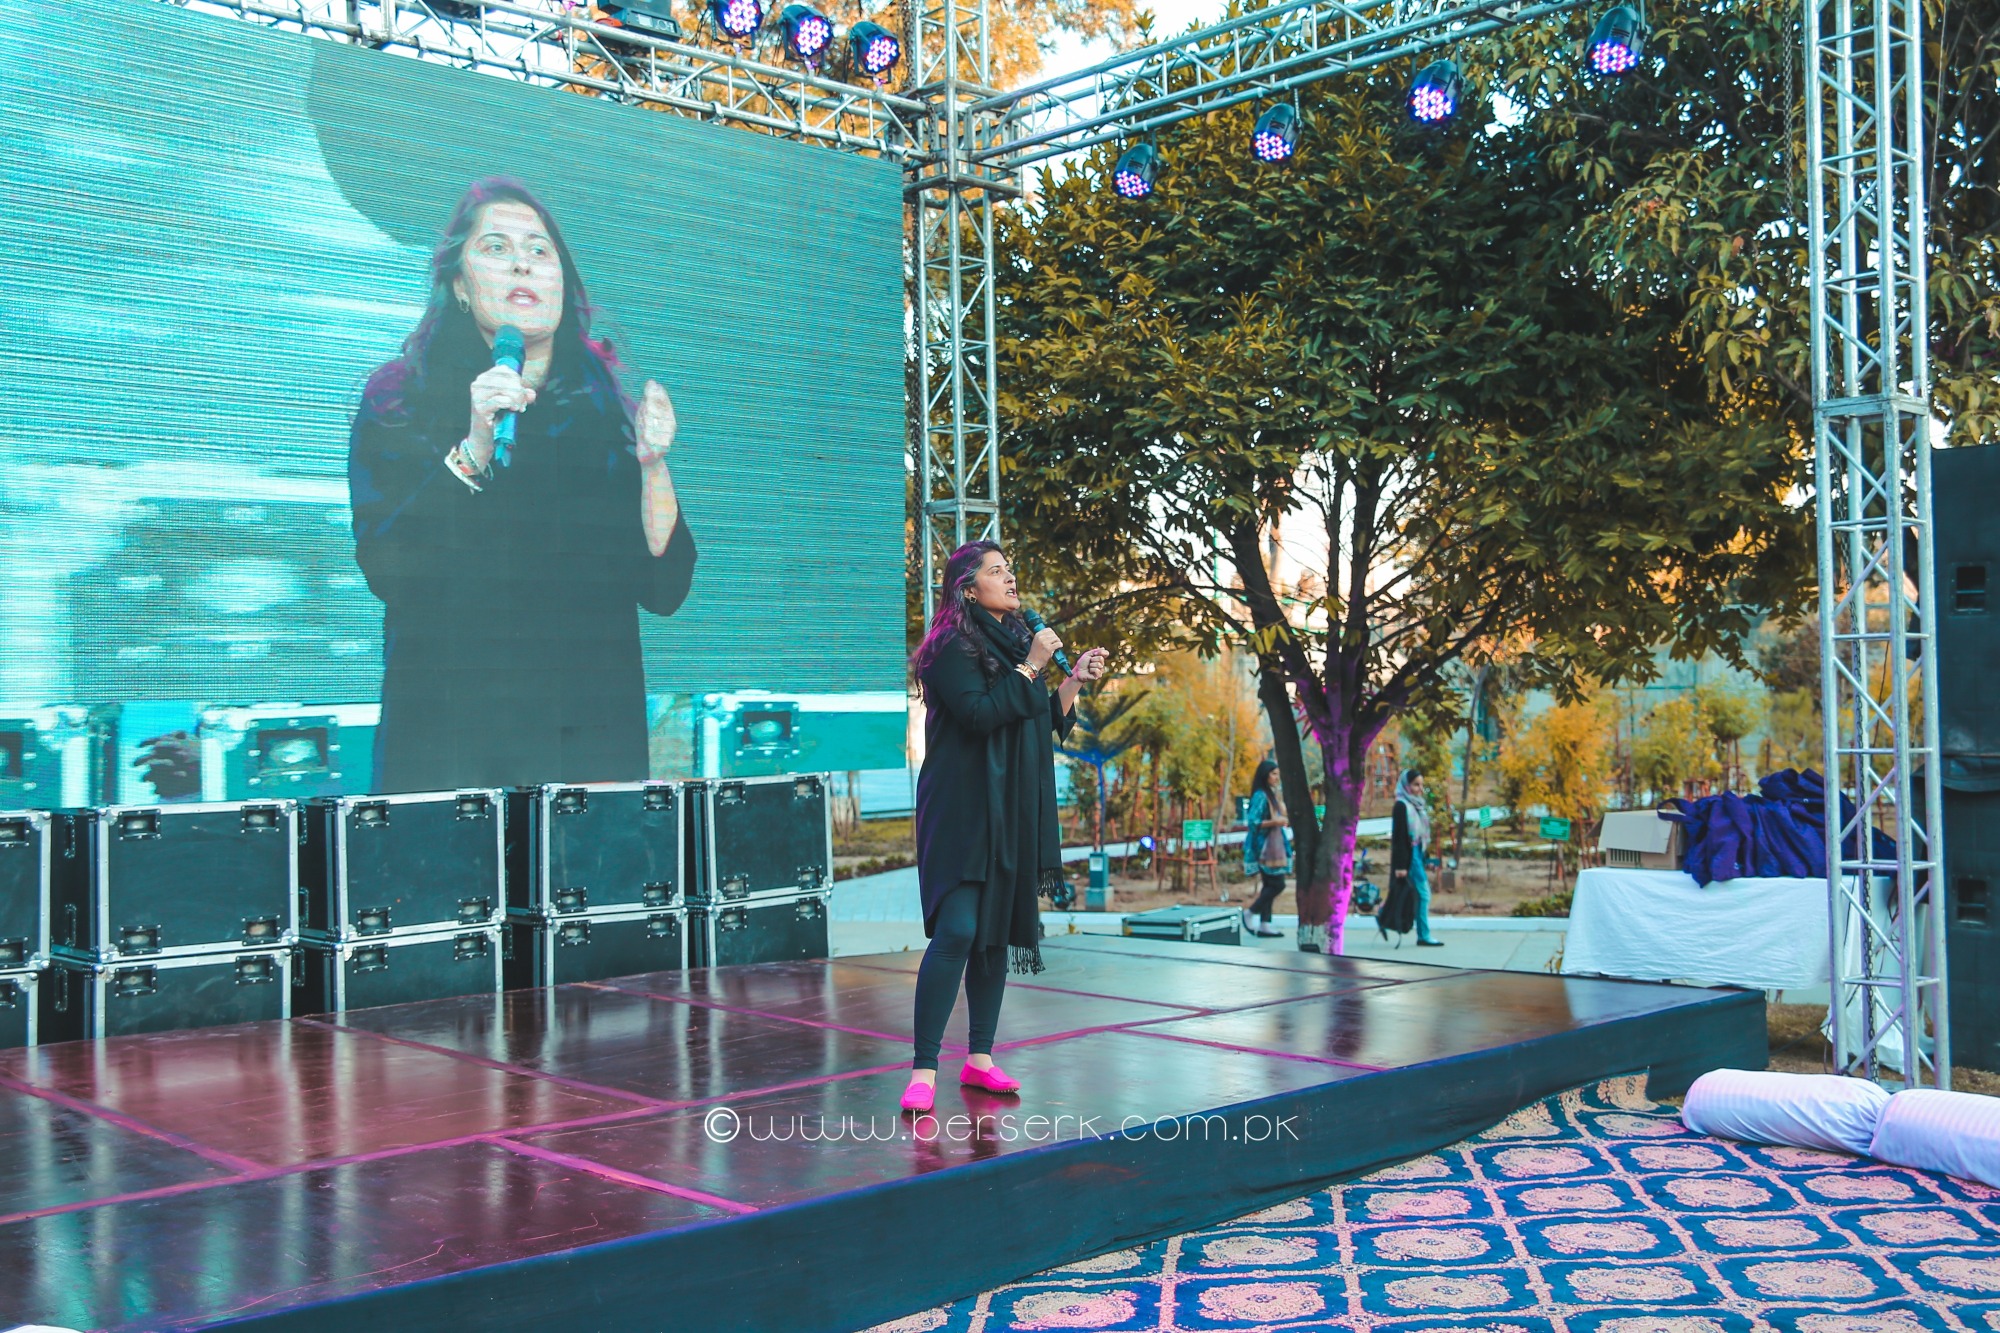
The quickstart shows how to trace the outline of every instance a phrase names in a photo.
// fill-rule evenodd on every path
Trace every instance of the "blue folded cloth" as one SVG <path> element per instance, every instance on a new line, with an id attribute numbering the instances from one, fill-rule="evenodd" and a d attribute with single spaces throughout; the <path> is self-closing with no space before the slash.
<path id="1" fill-rule="evenodd" d="M 1756 796 L 1722 793 L 1692 801 L 1674 797 L 1659 816 L 1683 826 L 1683 869 L 1700 884 L 1745 877 L 1824 877 L 1826 873 L 1824 831 L 1827 804 L 1824 779 L 1816 771 L 1787 769 L 1761 779 Z M 1885 834 L 1871 827 L 1871 860 L 1894 859 L 1897 844 Z M 1843 794 L 1841 800 L 1843 826 L 1854 818 L 1855 804 Z M 1855 833 L 1849 832 L 1842 854 L 1852 858 L 1856 846 Z"/>

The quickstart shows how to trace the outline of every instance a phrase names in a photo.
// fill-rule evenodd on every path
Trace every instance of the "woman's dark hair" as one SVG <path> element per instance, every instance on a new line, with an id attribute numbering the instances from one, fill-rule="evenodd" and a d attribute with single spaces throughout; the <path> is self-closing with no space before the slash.
<path id="1" fill-rule="evenodd" d="M 607 341 L 591 337 L 590 328 L 593 311 L 577 266 L 555 219 L 526 186 L 510 178 L 494 177 L 475 181 L 460 200 L 432 255 L 429 299 L 421 319 L 402 344 L 400 357 L 375 371 L 364 394 L 365 407 L 384 417 L 403 416 L 436 385 L 462 395 L 468 383 L 492 364 L 492 353 L 470 313 L 460 310 L 452 285 L 463 273 L 465 251 L 481 209 L 495 202 L 515 202 L 533 209 L 553 244 L 563 272 L 564 310 L 554 337 L 550 377 L 578 388 L 608 392 L 630 418 L 633 405 L 618 383 L 618 361 Z"/>
<path id="2" fill-rule="evenodd" d="M 989 682 L 1009 667 L 993 651 L 985 634 L 971 620 L 972 605 L 968 596 L 988 555 L 1002 551 L 998 543 L 980 539 L 957 548 L 947 559 L 939 597 L 930 628 L 912 656 L 912 671 L 919 679 L 945 648 L 954 641 L 976 657 Z M 1032 637 L 1024 621 L 1014 612 L 1001 618 L 1001 623 L 1024 644 Z"/>
<path id="3" fill-rule="evenodd" d="M 1252 793 L 1263 792 L 1268 796 L 1272 791 L 1272 780 L 1279 768 L 1274 760 L 1266 759 L 1259 763 L 1254 773 L 1251 785 Z"/>

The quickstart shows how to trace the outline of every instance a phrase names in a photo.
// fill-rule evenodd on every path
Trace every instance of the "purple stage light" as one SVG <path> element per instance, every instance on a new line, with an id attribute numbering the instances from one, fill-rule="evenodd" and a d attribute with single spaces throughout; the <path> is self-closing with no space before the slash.
<path id="1" fill-rule="evenodd" d="M 1253 132 L 1253 154 L 1260 162 L 1276 162 L 1289 159 L 1295 150 L 1298 118 L 1296 110 L 1289 104 L 1280 103 L 1268 109 L 1258 120 Z"/>
<path id="2" fill-rule="evenodd" d="M 854 68 L 871 77 L 879 79 L 897 65 L 901 56 L 901 41 L 895 35 L 872 21 L 853 25 L 848 35 Z"/>
<path id="3" fill-rule="evenodd" d="M 1150 144 L 1140 143 L 1126 150 L 1120 157 L 1114 167 L 1113 174 L 1114 187 L 1120 196 L 1133 199 L 1144 197 L 1151 193 L 1158 166 L 1157 150 Z"/>
<path id="4" fill-rule="evenodd" d="M 710 12 L 717 29 L 726 36 L 735 39 L 743 39 L 754 35 L 762 25 L 765 12 L 762 0 L 710 0 Z"/>
<path id="5" fill-rule="evenodd" d="M 1458 109 L 1463 89 L 1463 79 L 1454 62 L 1446 59 L 1434 62 L 1419 73 L 1411 86 L 1408 98 L 1409 113 L 1413 120 L 1426 125 L 1439 125 L 1453 117 Z"/>
<path id="6" fill-rule="evenodd" d="M 833 39 L 833 24 L 828 18 L 803 4 L 793 4 L 786 7 L 781 16 L 787 49 L 795 60 L 811 65 L 826 52 Z"/>
<path id="7" fill-rule="evenodd" d="M 1606 74 L 1623 74 L 1638 64 L 1638 54 L 1621 42 L 1607 42 L 1594 45 L 1591 51 L 1591 63 L 1596 72 Z"/>
<path id="8" fill-rule="evenodd" d="M 1614 76 L 1623 75 L 1637 67 L 1644 53 L 1645 35 L 1644 25 L 1637 12 L 1629 6 L 1619 5 L 1607 12 L 1596 25 L 1587 47 L 1589 65 L 1595 73 Z"/>
<path id="9" fill-rule="evenodd" d="M 1418 89 L 1411 97 L 1411 114 L 1418 120 L 1428 122 L 1442 121 L 1450 117 L 1456 109 L 1449 94 L 1439 89 Z"/>

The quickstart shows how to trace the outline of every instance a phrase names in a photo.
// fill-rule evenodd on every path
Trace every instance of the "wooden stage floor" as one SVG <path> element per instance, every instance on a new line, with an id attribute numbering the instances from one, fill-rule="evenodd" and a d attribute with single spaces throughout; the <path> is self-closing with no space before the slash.
<path id="1" fill-rule="evenodd" d="M 1555 1090 L 1646 1068 L 1666 1094 L 1712 1067 L 1763 1066 L 1762 995 L 1088 936 L 1048 940 L 1045 974 L 1009 983 L 997 1059 L 1026 1086 L 1017 1099 L 957 1087 L 963 1008 L 946 1050 L 937 1119 L 914 1127 L 894 1110 L 906 1078 L 915 953 L 671 973 L 294 1020 L 0 1052 L 0 1323 L 141 1330 L 233 1326 L 285 1329 L 854 1329 L 1106 1250 L 1212 1223 L 1454 1141 Z"/>

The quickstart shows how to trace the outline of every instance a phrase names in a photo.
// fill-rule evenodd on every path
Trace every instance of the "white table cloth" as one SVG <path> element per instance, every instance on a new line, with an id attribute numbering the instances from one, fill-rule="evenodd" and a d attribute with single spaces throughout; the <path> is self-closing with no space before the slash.
<path id="1" fill-rule="evenodd" d="M 1563 973 L 1778 990 L 1801 989 L 1827 983 L 1829 974 L 1827 886 L 1820 878 L 1743 878 L 1698 886 L 1690 875 L 1677 871 L 1595 868 L 1580 872 L 1571 910 L 1562 966 Z"/>

